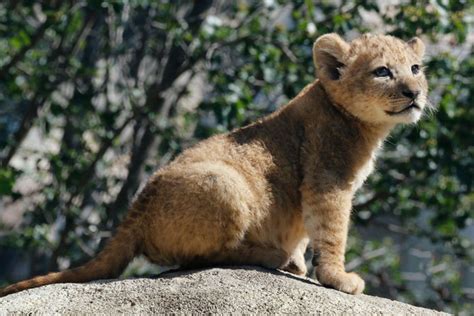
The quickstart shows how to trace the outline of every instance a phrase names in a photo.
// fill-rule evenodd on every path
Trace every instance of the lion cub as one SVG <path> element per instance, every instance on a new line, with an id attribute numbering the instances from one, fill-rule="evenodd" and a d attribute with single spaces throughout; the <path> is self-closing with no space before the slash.
<path id="1" fill-rule="evenodd" d="M 226 264 L 251 264 L 276 269 L 284 269 L 303 276 L 306 270 L 303 254 L 309 241 L 318 253 L 317 279 L 323 284 L 348 293 L 358 294 L 364 290 L 364 282 L 357 274 L 345 272 L 344 257 L 353 195 L 372 171 L 377 151 L 390 130 L 398 123 L 413 123 L 419 119 L 426 105 L 427 82 L 420 66 L 425 47 L 418 37 L 406 42 L 390 36 L 368 34 L 348 43 L 335 34 L 328 34 L 318 38 L 313 47 L 314 60 L 319 78 L 309 85 L 288 104 L 272 114 L 248 126 L 208 139 L 185 151 L 170 164 L 153 175 L 146 186 L 133 203 L 127 216 L 105 248 L 98 256 L 83 266 L 73 269 L 41 276 L 6 287 L 0 292 L 1 296 L 30 288 L 52 283 L 67 282 L 84 282 L 97 279 L 117 277 L 135 255 L 143 254 L 156 264 L 189 267 Z"/>

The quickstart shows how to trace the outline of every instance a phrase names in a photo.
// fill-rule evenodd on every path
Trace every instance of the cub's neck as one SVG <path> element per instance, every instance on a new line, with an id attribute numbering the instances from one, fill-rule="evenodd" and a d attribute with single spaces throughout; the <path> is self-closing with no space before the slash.
<path id="1" fill-rule="evenodd" d="M 339 161 L 347 167 L 353 170 L 361 168 L 370 160 L 374 160 L 377 151 L 381 146 L 393 126 L 370 124 L 362 121 L 350 114 L 339 105 L 333 103 L 319 80 L 316 81 L 304 88 L 301 93 L 290 102 L 286 107 L 282 109 L 282 113 L 289 112 L 288 117 L 292 117 L 304 126 L 305 137 L 309 146 L 314 147 L 316 152 L 330 154 L 334 161 Z M 322 157 L 319 159 L 326 159 Z"/>

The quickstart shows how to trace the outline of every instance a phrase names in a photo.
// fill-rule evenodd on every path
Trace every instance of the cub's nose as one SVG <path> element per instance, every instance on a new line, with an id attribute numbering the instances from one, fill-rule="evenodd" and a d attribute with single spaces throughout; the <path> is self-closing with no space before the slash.
<path id="1" fill-rule="evenodd" d="M 416 99 L 419 94 L 420 94 L 420 90 L 416 90 L 404 89 L 403 91 L 402 89 L 402 94 L 406 97 L 412 99 Z"/>

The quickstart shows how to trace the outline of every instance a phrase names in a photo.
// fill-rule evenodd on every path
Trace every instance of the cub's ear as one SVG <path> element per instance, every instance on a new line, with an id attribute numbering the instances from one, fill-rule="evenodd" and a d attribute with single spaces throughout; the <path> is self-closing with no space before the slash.
<path id="1" fill-rule="evenodd" d="M 411 39 L 407 42 L 407 43 L 412 49 L 419 58 L 422 58 L 425 52 L 425 46 L 421 39 L 417 38 L 419 37 L 415 37 Z"/>
<path id="2" fill-rule="evenodd" d="M 351 46 L 338 35 L 334 33 L 330 33 L 319 37 L 315 42 L 313 46 L 313 59 L 318 72 L 318 76 L 321 78 L 325 77 L 332 80 L 336 80 L 340 78 L 340 73 L 338 68 L 344 67 L 344 61 L 350 47 Z"/>

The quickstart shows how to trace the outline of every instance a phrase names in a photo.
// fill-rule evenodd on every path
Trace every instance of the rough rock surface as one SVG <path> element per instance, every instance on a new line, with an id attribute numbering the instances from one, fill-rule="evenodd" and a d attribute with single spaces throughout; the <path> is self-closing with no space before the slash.
<path id="1" fill-rule="evenodd" d="M 89 314 L 93 313 L 110 314 L 122 313 L 133 314 L 154 314 L 158 313 L 189 314 L 215 313 L 260 314 L 322 314 L 326 315 L 343 314 L 376 315 L 433 315 L 441 313 L 390 300 L 364 295 L 353 296 L 322 287 L 312 280 L 297 277 L 287 273 L 254 267 L 237 267 L 235 268 L 218 268 L 170 273 L 154 279 L 148 278 L 103 281 L 85 284 L 58 284 L 41 287 L 0 298 L 0 314 L 18 313 L 75 314 Z"/>

